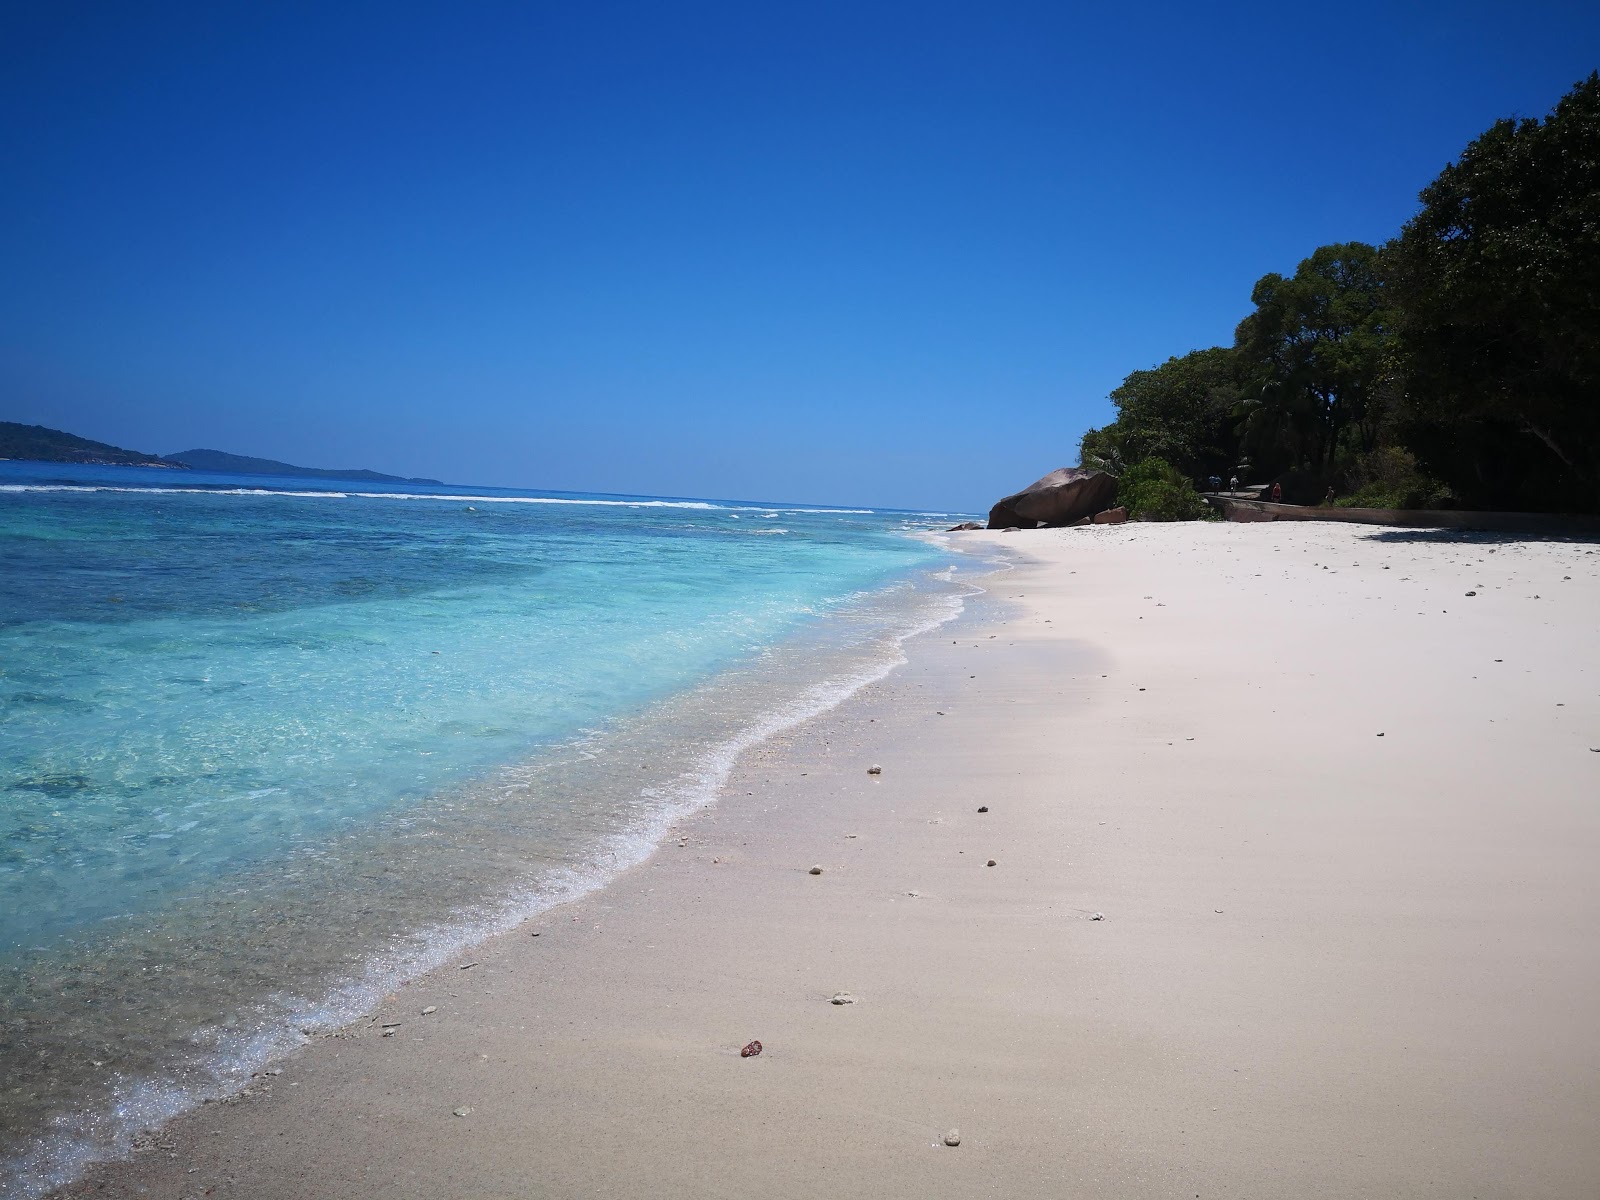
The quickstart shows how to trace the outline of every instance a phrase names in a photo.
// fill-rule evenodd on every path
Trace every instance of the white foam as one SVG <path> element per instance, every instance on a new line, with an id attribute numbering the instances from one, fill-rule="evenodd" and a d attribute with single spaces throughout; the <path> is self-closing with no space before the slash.
<path id="1" fill-rule="evenodd" d="M 729 512 L 768 511 L 768 507 L 694 500 L 507 496 L 464 494 L 272 489 L 267 488 L 137 487 L 117 485 L 45 484 L 0 484 L 0 493 L 55 492 L 80 493 L 125 493 L 129 494 L 271 496 L 299 498 L 368 499 L 496 504 L 616 507 L 635 509 L 675 509 L 725 511 Z M 777 513 L 871 515 L 878 510 L 863 508 L 825 508 L 792 507 L 779 509 Z"/>
<path id="2" fill-rule="evenodd" d="M 347 498 L 348 493 L 337 491 L 310 490 L 306 491 L 254 488 L 210 488 L 134 487 L 107 485 L 74 485 L 64 484 L 28 485 L 0 484 L 0 492 L 11 493 L 43 492 L 90 493 L 118 493 L 176 495 L 227 495 L 276 496 L 310 498 Z"/>

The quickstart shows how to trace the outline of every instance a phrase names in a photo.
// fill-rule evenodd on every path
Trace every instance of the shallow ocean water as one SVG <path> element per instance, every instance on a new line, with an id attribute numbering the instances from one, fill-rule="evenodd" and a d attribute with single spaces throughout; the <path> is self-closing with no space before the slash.
<path id="1" fill-rule="evenodd" d="M 326 482 L 0 463 L 0 1120 L 0 1191 L 24 1196 L 68 1178 L 86 1160 L 124 1151 L 133 1133 L 205 1098 L 238 1089 L 263 1062 L 361 1011 L 391 986 L 492 931 L 597 885 L 643 857 L 674 818 L 710 800 L 739 750 L 829 705 L 897 663 L 901 638 L 955 614 L 971 568 L 916 533 L 938 526 L 939 515 L 393 485 L 334 492 Z"/>

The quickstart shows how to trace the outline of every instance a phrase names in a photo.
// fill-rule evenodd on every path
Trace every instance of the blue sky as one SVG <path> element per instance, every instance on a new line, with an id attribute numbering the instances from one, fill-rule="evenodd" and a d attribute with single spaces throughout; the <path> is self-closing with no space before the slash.
<path id="1" fill-rule="evenodd" d="M 0 415 L 159 453 L 200 446 L 296 461 L 511 486 L 973 509 L 1074 458 L 1081 431 L 1110 417 L 1106 394 L 1126 374 L 1190 349 L 1229 341 L 1255 280 L 1334 240 L 1386 240 L 1414 210 L 1418 189 L 1496 117 L 1541 114 L 1600 63 L 1600 5 L 1094 5 L 1002 3 L 90 4 L 62 1 L 0 10 Z"/>

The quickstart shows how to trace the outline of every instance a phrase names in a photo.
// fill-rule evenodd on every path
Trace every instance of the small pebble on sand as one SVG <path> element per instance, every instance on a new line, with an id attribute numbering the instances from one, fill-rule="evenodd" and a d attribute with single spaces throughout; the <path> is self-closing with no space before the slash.
<path id="1" fill-rule="evenodd" d="M 809 874 L 814 875 L 821 875 L 823 872 L 823 867 L 819 865 L 814 865 L 809 868 Z"/>
<path id="2" fill-rule="evenodd" d="M 997 861 L 993 859 L 988 859 L 986 865 L 989 867 L 993 867 L 997 865 Z"/>
<path id="3" fill-rule="evenodd" d="M 1103 913 L 1097 912 L 1090 915 L 1089 919 L 1092 921 L 1103 921 L 1105 918 Z"/>
<path id="4" fill-rule="evenodd" d="M 459 1117 L 465 1117 L 470 1114 L 473 1110 L 470 1106 L 460 1106 L 452 1110 L 454 1116 Z"/>
<path id="5" fill-rule="evenodd" d="M 867 770 L 868 775 L 881 775 L 882 771 L 881 765 L 873 764 Z"/>
<path id="6" fill-rule="evenodd" d="M 989 810 L 988 806 L 980 806 L 977 810 L 977 812 L 982 813 L 987 813 Z"/>
<path id="7" fill-rule="evenodd" d="M 950 1147 L 955 1147 L 960 1145 L 960 1134 L 958 1129 L 951 1129 L 943 1135 L 943 1145 Z"/>
<path id="8" fill-rule="evenodd" d="M 849 993 L 840 992 L 833 995 L 830 1002 L 835 1006 L 850 1005 L 855 1003 L 855 998 Z"/>
<path id="9" fill-rule="evenodd" d="M 430 1005 L 421 1010 L 421 1015 L 431 1015 L 437 1011 L 437 1006 Z"/>

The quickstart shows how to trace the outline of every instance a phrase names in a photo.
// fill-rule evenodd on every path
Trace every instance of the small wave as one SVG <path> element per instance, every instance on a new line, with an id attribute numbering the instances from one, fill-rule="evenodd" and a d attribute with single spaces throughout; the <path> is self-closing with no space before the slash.
<path id="1" fill-rule="evenodd" d="M 278 489 L 243 487 L 141 487 L 118 485 L 53 484 L 0 484 L 0 493 L 124 493 L 128 494 L 273 496 L 297 498 L 360 499 L 508 504 L 614 507 L 637 509 L 674 509 L 736 512 L 761 512 L 765 514 L 873 515 L 877 510 L 862 508 L 833 508 L 787 507 L 773 511 L 767 507 L 700 500 L 514 496 L 463 494 Z"/>
<path id="2" fill-rule="evenodd" d="M 513 497 L 473 495 L 449 495 L 418 493 L 356 492 L 351 495 L 368 499 L 398 500 L 467 501 L 481 503 L 536 504 L 638 508 L 664 508 L 702 510 L 716 509 L 723 506 L 704 501 L 596 499 L 549 497 Z"/>
<path id="3" fill-rule="evenodd" d="M 255 488 L 215 488 L 195 487 L 183 488 L 161 487 L 134 487 L 110 485 L 83 485 L 61 484 L 27 485 L 0 484 L 0 492 L 15 493 L 29 492 L 76 493 L 119 493 L 173 495 L 220 495 L 275 496 L 310 498 L 345 498 L 350 494 L 338 491 L 316 490 L 301 491 Z"/>
<path id="4" fill-rule="evenodd" d="M 0 491 L 19 492 L 125 493 L 129 494 L 277 496 L 282 497 L 344 499 L 350 498 L 416 501 L 603 506 L 607 507 L 707 509 L 726 507 L 703 501 L 592 499 L 551 497 L 495 496 L 488 495 L 248 488 L 166 487 L 136 487 L 112 485 L 9 485 L 0 485 Z"/>

